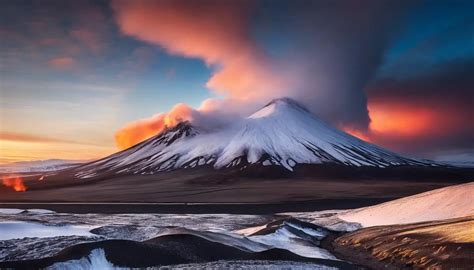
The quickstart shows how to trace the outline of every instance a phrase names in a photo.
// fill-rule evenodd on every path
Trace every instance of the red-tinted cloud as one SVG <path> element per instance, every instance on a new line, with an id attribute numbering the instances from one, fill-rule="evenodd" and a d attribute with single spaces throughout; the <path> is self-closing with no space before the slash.
<path id="1" fill-rule="evenodd" d="M 459 59 L 425 68 L 421 74 L 399 79 L 385 79 L 374 82 L 366 88 L 369 113 L 372 120 L 370 126 L 371 138 L 377 143 L 396 150 L 414 154 L 434 152 L 440 152 L 451 149 L 473 149 L 474 127 L 472 120 L 473 115 L 472 102 L 474 98 L 474 79 L 472 75 L 473 59 Z"/>
<path id="2" fill-rule="evenodd" d="M 115 12 L 118 25 L 123 33 L 136 38 L 165 48 L 169 53 L 186 57 L 202 59 L 216 70 L 206 85 L 211 89 L 228 94 L 234 98 L 245 99 L 254 98 L 264 95 L 270 91 L 276 91 L 281 83 L 281 79 L 273 73 L 270 61 L 252 39 L 249 30 L 250 16 L 253 10 L 253 3 L 249 1 L 225 1 L 209 0 L 201 1 L 171 0 L 155 1 L 139 0 L 135 1 L 115 0 L 112 5 Z"/>
<path id="3" fill-rule="evenodd" d="M 391 81 L 380 82 L 373 85 L 368 89 L 369 98 L 368 107 L 371 122 L 367 131 L 343 128 L 348 132 L 358 137 L 363 137 L 367 140 L 394 150 L 414 155 L 428 155 L 450 149 L 468 149 L 473 147 L 472 140 L 474 136 L 474 127 L 472 123 L 472 100 L 469 96 L 469 88 L 471 84 L 464 81 L 464 86 L 458 83 L 464 80 L 449 81 L 441 80 L 438 76 L 437 82 L 405 81 L 401 82 Z"/>
<path id="4" fill-rule="evenodd" d="M 54 58 L 48 61 L 48 65 L 49 65 L 52 67 L 59 69 L 68 69 L 73 68 L 76 64 L 76 62 L 74 58 L 70 57 L 56 57 L 58 58 Z"/>

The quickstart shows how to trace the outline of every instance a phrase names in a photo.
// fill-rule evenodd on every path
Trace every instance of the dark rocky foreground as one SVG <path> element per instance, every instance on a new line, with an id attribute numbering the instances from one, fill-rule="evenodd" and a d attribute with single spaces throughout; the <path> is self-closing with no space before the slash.
<path id="1" fill-rule="evenodd" d="M 287 261 L 310 262 L 318 265 L 338 267 L 345 269 L 360 269 L 359 267 L 345 262 L 320 259 L 314 259 L 302 257 L 294 254 L 286 250 L 278 249 L 272 249 L 260 252 L 246 252 L 233 247 L 210 241 L 204 239 L 196 236 L 184 234 L 177 234 L 158 237 L 143 242 L 139 242 L 126 240 L 111 240 L 89 243 L 79 244 L 65 249 L 53 257 L 35 260 L 18 261 L 0 262 L 0 268 L 29 269 L 35 269 L 49 267 L 55 263 L 76 260 L 89 256 L 93 250 L 99 249 L 103 250 L 108 261 L 116 266 L 138 268 L 168 265 L 196 263 L 202 263 L 223 260 L 247 260 Z"/>
<path id="2" fill-rule="evenodd" d="M 474 216 L 469 217 L 440 221 L 427 222 L 405 225 L 379 226 L 362 229 L 343 235 L 332 242 L 333 252 L 342 258 L 351 261 L 376 269 L 474 269 Z"/>

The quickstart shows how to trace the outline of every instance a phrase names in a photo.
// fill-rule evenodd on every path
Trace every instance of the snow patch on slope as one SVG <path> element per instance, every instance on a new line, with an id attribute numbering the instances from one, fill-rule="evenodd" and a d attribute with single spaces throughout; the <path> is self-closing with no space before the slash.
<path id="1" fill-rule="evenodd" d="M 373 206 L 358 209 L 340 214 L 339 218 L 346 221 L 359 223 L 364 227 L 398 224 L 404 224 L 428 221 L 441 220 L 469 216 L 474 215 L 474 181 L 470 183 L 446 187 L 399 199 Z"/>

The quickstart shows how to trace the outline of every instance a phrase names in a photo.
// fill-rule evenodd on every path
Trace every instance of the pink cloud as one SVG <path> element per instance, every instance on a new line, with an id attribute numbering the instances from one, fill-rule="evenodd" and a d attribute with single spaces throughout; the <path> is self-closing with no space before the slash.
<path id="1" fill-rule="evenodd" d="M 71 57 L 56 57 L 58 58 L 54 58 L 48 61 L 48 65 L 58 69 L 69 69 L 75 66 L 76 65 L 76 61 Z"/>
<path id="2" fill-rule="evenodd" d="M 257 45 L 249 33 L 249 23 L 254 4 L 249 1 L 219 1 L 215 0 L 195 1 L 176 0 L 151 1 L 141 0 L 133 1 L 115 0 L 112 5 L 115 12 L 117 22 L 121 30 L 125 34 L 162 47 L 172 54 L 201 59 L 213 68 L 214 72 L 207 84 L 209 88 L 237 99 L 253 99 L 268 96 L 268 92 L 275 91 L 280 88 L 283 82 L 273 69 L 271 61 Z"/>

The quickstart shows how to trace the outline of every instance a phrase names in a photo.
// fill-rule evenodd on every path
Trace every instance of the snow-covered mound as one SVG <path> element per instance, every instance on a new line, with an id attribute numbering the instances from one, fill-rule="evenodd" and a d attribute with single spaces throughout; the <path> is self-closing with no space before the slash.
<path id="1" fill-rule="evenodd" d="M 34 172 L 38 172 L 55 171 L 68 168 L 79 165 L 86 161 L 53 159 L 48 160 L 24 161 L 11 163 L 3 165 L 0 165 L 0 173 L 19 173 Z"/>
<path id="2" fill-rule="evenodd" d="M 474 215 L 474 181 L 470 183 L 446 187 L 399 199 L 385 203 L 369 207 L 358 209 L 345 213 L 339 215 L 340 218 L 346 221 L 359 223 L 365 227 L 382 225 L 403 224 L 456 218 Z"/>
<path id="3" fill-rule="evenodd" d="M 428 165 L 429 163 L 407 158 L 363 141 L 328 125 L 293 100 L 285 98 L 275 100 L 243 120 L 218 130 L 208 131 L 192 126 L 189 122 L 184 122 L 128 149 L 101 160 L 80 167 L 77 171 L 77 175 L 84 178 L 93 177 L 101 173 L 123 173 L 150 174 L 162 171 L 206 165 L 212 166 L 216 169 L 231 167 L 239 167 L 244 168 L 250 164 L 259 164 L 263 166 L 274 165 L 283 167 L 291 171 L 298 164 L 313 164 L 334 163 L 352 166 L 371 166 L 382 167 L 402 165 Z"/>

